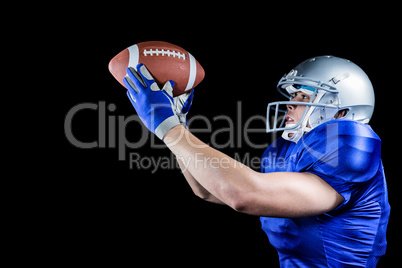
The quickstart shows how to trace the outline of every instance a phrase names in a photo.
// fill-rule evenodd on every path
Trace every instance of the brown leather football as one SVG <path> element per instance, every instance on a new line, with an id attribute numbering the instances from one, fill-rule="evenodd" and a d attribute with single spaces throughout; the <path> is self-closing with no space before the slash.
<path id="1" fill-rule="evenodd" d="M 173 90 L 173 96 L 178 96 L 192 89 L 202 81 L 205 75 L 204 70 L 197 60 L 188 52 L 182 48 L 171 43 L 160 41 L 149 41 L 135 44 L 125 49 L 115 56 L 109 63 L 109 70 L 119 83 L 124 86 L 123 79 L 126 75 L 127 66 L 136 69 L 138 63 L 143 63 L 148 69 L 161 89 L 165 82 L 172 79 L 175 83 Z"/>

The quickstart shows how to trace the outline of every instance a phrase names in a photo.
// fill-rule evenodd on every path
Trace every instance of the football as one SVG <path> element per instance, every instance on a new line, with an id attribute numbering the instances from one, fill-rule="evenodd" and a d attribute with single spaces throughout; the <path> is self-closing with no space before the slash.
<path id="1" fill-rule="evenodd" d="M 173 90 L 173 96 L 178 96 L 192 89 L 202 81 L 205 75 L 204 69 L 192 55 L 184 49 L 176 45 L 167 42 L 159 41 L 149 41 L 135 44 L 125 49 L 115 56 L 109 63 L 109 71 L 120 84 L 124 86 L 123 79 L 126 75 L 126 70 L 129 66 L 135 69 L 138 63 L 143 63 L 148 69 L 158 85 L 161 89 L 167 80 L 173 80 L 175 83 Z"/>

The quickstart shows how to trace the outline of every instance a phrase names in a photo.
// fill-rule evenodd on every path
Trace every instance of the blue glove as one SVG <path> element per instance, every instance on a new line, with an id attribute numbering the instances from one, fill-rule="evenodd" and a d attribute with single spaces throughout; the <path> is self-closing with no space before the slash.
<path id="1" fill-rule="evenodd" d="M 176 97 L 174 97 L 175 111 L 175 112 L 179 119 L 181 124 L 185 127 L 187 126 L 187 121 L 186 116 L 192 104 L 194 93 L 194 89 L 192 89 L 192 90 L 186 93 Z"/>
<path id="2" fill-rule="evenodd" d="M 180 121 L 178 117 L 175 113 L 175 107 L 173 97 L 173 90 L 174 82 L 170 80 L 166 82 L 161 90 L 143 63 L 137 65 L 138 74 L 132 67 L 127 68 L 127 76 L 122 80 L 128 90 L 127 94 L 131 102 L 145 126 L 159 138 L 163 140 L 164 135 L 173 127 L 180 124 Z"/>

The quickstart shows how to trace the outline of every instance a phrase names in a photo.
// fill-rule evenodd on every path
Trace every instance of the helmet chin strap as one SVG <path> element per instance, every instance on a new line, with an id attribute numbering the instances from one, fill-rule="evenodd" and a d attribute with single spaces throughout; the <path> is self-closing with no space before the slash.
<path id="1" fill-rule="evenodd" d="M 300 126 L 294 129 L 289 130 L 285 130 L 282 135 L 282 138 L 289 141 L 297 143 L 305 133 L 306 132 L 308 132 L 312 129 L 308 127 L 302 127 L 300 124 Z M 297 124 L 288 124 L 289 128 Z M 290 138 L 290 134 L 293 134 L 292 138 L 291 136 Z"/>

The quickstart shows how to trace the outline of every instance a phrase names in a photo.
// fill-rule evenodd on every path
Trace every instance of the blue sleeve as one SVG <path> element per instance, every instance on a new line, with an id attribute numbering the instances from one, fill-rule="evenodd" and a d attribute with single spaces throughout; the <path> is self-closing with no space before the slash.
<path id="1" fill-rule="evenodd" d="M 298 161 L 296 165 L 296 171 L 303 172 L 309 172 L 317 175 L 323 179 L 339 193 L 343 196 L 345 200 L 341 206 L 345 205 L 349 200 L 360 184 L 373 178 L 378 171 L 381 163 L 381 141 L 369 126 L 352 121 L 351 120 L 333 120 L 319 126 L 311 132 L 306 134 L 304 139 L 299 141 L 301 147 L 298 151 Z"/>

